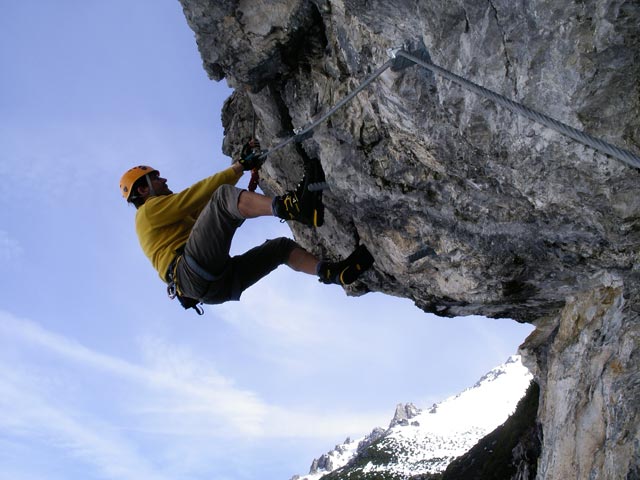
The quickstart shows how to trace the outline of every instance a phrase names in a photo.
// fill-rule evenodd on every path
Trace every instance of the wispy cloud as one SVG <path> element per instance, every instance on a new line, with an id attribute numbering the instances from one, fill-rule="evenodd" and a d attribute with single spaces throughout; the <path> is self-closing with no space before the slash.
<path id="1" fill-rule="evenodd" d="M 56 404 L 55 397 L 47 398 L 47 392 L 39 388 L 27 372 L 4 368 L 0 372 L 0 426 L 4 432 L 10 431 L 23 437 L 46 440 L 50 444 L 63 450 L 70 456 L 81 460 L 89 465 L 108 478 L 137 479 L 168 479 L 159 468 L 148 461 L 126 437 L 120 434 L 109 425 L 81 412 L 72 413 Z"/>
<path id="2" fill-rule="evenodd" d="M 284 438 L 340 438 L 345 432 L 370 429 L 378 418 L 373 415 L 344 413 L 328 417 L 325 412 L 309 411 L 270 404 L 253 392 L 237 387 L 232 380 L 221 375 L 210 361 L 197 355 L 189 349 L 158 338 L 141 339 L 140 360 L 136 362 L 95 351 L 74 340 L 47 330 L 37 323 L 0 311 L 0 431 L 25 439 L 47 439 L 47 443 L 63 451 L 68 458 L 82 461 L 109 478 L 162 479 L 184 475 L 189 468 L 204 469 L 220 452 L 219 443 Z M 189 451 L 189 460 L 174 457 L 176 451 Z"/>
<path id="3" fill-rule="evenodd" d="M 205 367 L 201 361 L 190 356 L 187 351 L 174 348 L 159 341 L 152 343 L 148 341 L 145 349 L 149 365 L 141 365 L 91 350 L 75 341 L 48 331 L 31 321 L 18 319 L 10 315 L 1 314 L 0 328 L 9 335 L 41 348 L 45 351 L 54 353 L 65 359 L 83 367 L 114 375 L 118 378 L 132 382 L 141 388 L 148 389 L 167 395 L 173 395 L 172 399 L 180 399 L 189 402 L 179 403 L 182 409 L 194 408 L 198 405 L 206 405 L 206 409 L 225 421 L 230 430 L 242 434 L 255 434 L 266 408 L 253 393 L 235 388 L 232 382 L 219 375 L 213 367 Z"/>
<path id="4" fill-rule="evenodd" d="M 317 345 L 330 340 L 323 336 L 322 325 L 328 326 L 329 322 L 319 322 L 320 317 L 331 315 L 332 307 L 328 305 L 321 306 L 315 299 L 317 297 L 305 283 L 307 279 L 301 278 L 294 288 L 285 288 L 286 280 L 291 280 L 291 273 L 277 271 L 259 284 L 244 292 L 241 302 L 234 302 L 212 307 L 222 320 L 232 325 L 236 330 L 254 337 L 256 331 L 260 331 L 260 338 L 266 342 L 284 345 L 313 344 Z M 295 298 L 305 298 L 304 302 L 295 302 Z"/>

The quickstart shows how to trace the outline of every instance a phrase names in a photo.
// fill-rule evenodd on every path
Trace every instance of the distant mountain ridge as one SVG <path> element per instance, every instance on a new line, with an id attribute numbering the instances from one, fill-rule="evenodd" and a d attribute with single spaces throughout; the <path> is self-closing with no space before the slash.
<path id="1" fill-rule="evenodd" d="M 292 480 L 322 480 L 380 478 L 389 479 L 402 479 L 424 475 L 423 478 L 443 472 L 452 461 L 467 452 L 483 437 L 505 422 L 523 396 L 533 377 L 522 364 L 519 356 L 512 356 L 503 364 L 493 369 L 485 375 L 472 387 L 425 410 L 421 410 L 411 403 L 398 405 L 388 429 L 376 428 L 368 435 L 358 440 L 348 440 L 313 461 L 308 475 L 295 475 Z"/>

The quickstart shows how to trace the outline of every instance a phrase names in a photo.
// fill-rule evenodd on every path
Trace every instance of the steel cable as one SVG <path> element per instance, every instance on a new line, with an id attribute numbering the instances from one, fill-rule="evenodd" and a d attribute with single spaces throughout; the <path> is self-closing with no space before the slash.
<path id="1" fill-rule="evenodd" d="M 479 95 L 492 100 L 513 112 L 535 121 L 603 153 L 607 154 L 633 167 L 640 168 L 640 157 L 629 151 L 618 147 L 598 138 L 569 126 L 548 116 L 520 104 L 490 90 L 480 86 L 430 62 L 424 60 L 400 49 L 396 54 L 405 58 L 429 70 L 436 72 L 451 81 Z"/>
<path id="2" fill-rule="evenodd" d="M 361 91 L 365 88 L 390 67 L 394 64 L 394 59 L 390 59 L 384 64 L 364 80 L 357 88 L 342 99 L 332 108 L 310 124 L 304 127 L 295 130 L 295 135 L 292 136 L 286 139 L 271 149 L 263 153 L 264 157 L 279 150 L 293 141 L 304 139 L 306 135 L 331 116 L 339 109 L 347 103 Z"/>
<path id="3" fill-rule="evenodd" d="M 265 157 L 283 148 L 291 142 L 304 140 L 311 131 L 331 116 L 394 64 L 398 55 L 422 67 L 434 72 L 466 89 L 491 100 L 511 111 L 554 130 L 598 151 L 611 156 L 635 168 L 640 168 L 640 157 L 628 150 L 623 149 L 563 123 L 547 115 L 543 114 L 468 80 L 424 59 L 411 54 L 403 50 L 395 51 L 395 58 L 390 59 L 362 82 L 357 88 L 342 99 L 332 108 L 308 125 L 295 130 L 295 134 L 281 142 L 271 149 L 261 153 Z"/>

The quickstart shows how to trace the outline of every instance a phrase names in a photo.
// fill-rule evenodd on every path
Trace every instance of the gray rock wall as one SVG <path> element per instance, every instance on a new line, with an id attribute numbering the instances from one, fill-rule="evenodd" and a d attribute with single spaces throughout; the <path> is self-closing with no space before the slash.
<path id="1" fill-rule="evenodd" d="M 357 242 L 365 243 L 376 257 L 375 269 L 348 292 L 353 295 L 375 290 L 412 299 L 419 308 L 443 316 L 478 314 L 534 323 L 538 328 L 522 348 L 542 389 L 539 417 L 545 435 L 538 478 L 597 478 L 637 478 L 639 461 L 638 402 L 638 314 L 640 222 L 639 171 L 512 113 L 417 66 L 397 72 L 388 71 L 313 133 L 313 138 L 273 154 L 263 168 L 261 188 L 269 193 L 281 193 L 297 184 L 305 158 L 319 157 L 332 191 L 325 193 L 326 225 L 314 231 L 291 224 L 297 240 L 316 253 L 334 258 L 345 256 Z M 386 60 L 390 48 L 423 43 L 433 62 L 506 96 L 638 154 L 640 149 L 640 4 L 635 0 L 439 1 L 291 0 L 278 2 L 215 0 L 181 0 L 210 78 L 224 79 L 236 90 L 223 111 L 226 153 L 234 156 L 251 132 L 252 115 L 255 111 L 258 137 L 268 149 L 336 103 Z"/>
<path id="2" fill-rule="evenodd" d="M 638 376 L 638 346 L 640 342 L 637 312 L 631 311 L 638 299 L 625 298 L 625 288 L 620 278 L 604 273 L 592 289 L 569 297 L 559 316 L 542 320 L 523 348 L 527 363 L 541 383 L 541 404 L 538 417 L 544 429 L 543 452 L 540 462 L 539 478 L 582 478 L 627 479 L 640 478 L 638 446 L 640 383 Z"/>

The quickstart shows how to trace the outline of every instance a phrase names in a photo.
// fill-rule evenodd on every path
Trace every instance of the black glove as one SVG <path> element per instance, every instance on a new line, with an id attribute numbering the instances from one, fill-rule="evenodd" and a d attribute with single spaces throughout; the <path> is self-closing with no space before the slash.
<path id="1" fill-rule="evenodd" d="M 241 158 L 239 161 L 244 171 L 253 170 L 254 168 L 258 168 L 263 164 L 266 159 L 266 151 L 260 149 L 260 144 L 257 140 L 253 139 L 244 145 L 241 154 Z"/>

